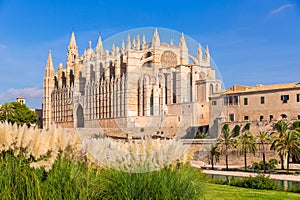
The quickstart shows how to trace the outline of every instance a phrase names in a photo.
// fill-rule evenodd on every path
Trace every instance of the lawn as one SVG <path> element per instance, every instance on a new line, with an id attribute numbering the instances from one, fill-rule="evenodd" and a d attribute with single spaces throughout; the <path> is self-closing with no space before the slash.
<path id="1" fill-rule="evenodd" d="M 230 186 L 224 185 L 211 184 L 207 184 L 205 193 L 204 198 L 206 200 L 212 200 L 210 199 L 217 200 L 244 200 L 249 199 L 253 200 L 253 199 L 257 200 L 261 199 L 266 200 L 270 199 L 271 200 L 280 200 L 285 199 L 285 200 L 289 199 L 294 200 L 292 199 L 299 200 L 300 198 L 300 194 L 288 192 L 277 191 L 267 190 L 263 190 L 249 189 Z"/>

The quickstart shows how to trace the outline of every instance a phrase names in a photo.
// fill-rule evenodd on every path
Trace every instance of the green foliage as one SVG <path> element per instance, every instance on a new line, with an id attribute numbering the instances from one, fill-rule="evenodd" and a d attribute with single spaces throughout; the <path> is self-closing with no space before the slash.
<path id="1" fill-rule="evenodd" d="M 92 170 L 81 164 L 61 158 L 61 157 L 55 161 L 53 168 L 50 172 L 46 172 L 43 168 L 37 169 L 31 168 L 27 159 L 21 156 L 15 157 L 12 152 L 2 152 L 0 159 L 0 199 L 99 199 L 100 196 L 98 191 L 98 187 L 100 179 L 95 170 Z"/>
<path id="2" fill-rule="evenodd" d="M 274 170 L 276 167 L 278 163 L 278 161 L 274 158 L 271 159 L 267 162 L 265 163 L 266 167 L 266 170 Z M 262 170 L 264 169 L 264 165 L 263 161 L 258 162 L 260 163 L 255 162 L 252 164 L 252 168 L 256 170 Z"/>
<path id="3" fill-rule="evenodd" d="M 134 173 L 132 174 L 125 172 L 114 170 L 112 169 L 104 170 L 101 174 L 103 182 L 99 187 L 99 189 L 103 199 L 198 199 L 203 196 L 204 190 L 203 176 L 201 172 L 197 169 L 187 166 L 183 166 L 178 169 L 173 169 L 169 167 L 163 169 L 159 171 L 156 171 L 144 173 Z"/>
<path id="4" fill-rule="evenodd" d="M 290 130 L 292 131 L 288 131 L 284 132 L 279 136 L 275 138 L 273 142 L 272 147 L 273 148 L 277 151 L 279 155 L 283 156 L 287 156 L 287 170 L 289 170 L 289 163 L 290 157 L 294 156 L 295 158 L 299 159 L 300 157 L 300 134 L 299 132 L 295 130 Z"/>
<path id="5" fill-rule="evenodd" d="M 235 137 L 239 135 L 240 133 L 240 129 L 242 128 L 238 125 L 236 125 L 232 131 L 233 136 Z"/>
<path id="6" fill-rule="evenodd" d="M 250 129 L 250 125 L 252 124 L 248 123 L 244 126 L 244 130 L 247 131 L 251 130 Z"/>
<path id="7" fill-rule="evenodd" d="M 198 199 L 203 196 L 205 188 L 204 176 L 199 169 L 184 165 L 178 168 L 167 167 L 158 171 L 131 174 L 126 172 L 109 169 L 95 169 L 84 164 L 66 159 L 61 156 L 56 160 L 51 170 L 47 172 L 42 168 L 38 169 L 30 168 L 28 160 L 20 156 L 15 157 L 12 152 L 2 152 L 0 155 L 0 199 Z"/>
<path id="8" fill-rule="evenodd" d="M 244 164 L 245 170 L 247 167 L 247 153 L 255 153 L 257 148 L 257 144 L 255 138 L 249 130 L 248 130 L 243 133 L 243 134 L 238 136 L 237 141 L 237 148 L 242 156 L 243 154 L 244 156 Z"/>
<path id="9" fill-rule="evenodd" d="M 221 147 L 221 151 L 225 153 L 226 170 L 228 170 L 228 150 L 235 147 L 236 141 L 235 135 L 231 132 L 228 124 L 224 124 L 222 128 L 222 132 L 218 138 L 218 143 Z"/>
<path id="10" fill-rule="evenodd" d="M 6 121 L 20 125 L 27 124 L 25 125 L 29 126 L 32 124 L 36 124 L 38 120 L 38 116 L 37 115 L 34 111 L 32 111 L 24 104 L 22 104 L 18 102 L 11 102 L 3 104 L 0 108 L 0 121 Z"/>
<path id="11" fill-rule="evenodd" d="M 105 135 L 98 133 L 95 134 L 90 138 L 99 139 L 105 138 Z"/>
<path id="12" fill-rule="evenodd" d="M 245 188 L 231 186 L 225 185 L 211 184 L 207 184 L 204 199 L 209 200 L 254 200 L 252 199 L 259 200 L 298 200 L 299 198 L 299 194 L 289 192 L 279 191 L 265 190 L 261 190 Z"/>
<path id="13" fill-rule="evenodd" d="M 206 133 L 196 133 L 194 140 L 195 139 L 203 139 L 207 138 L 208 134 Z"/>
<path id="14" fill-rule="evenodd" d="M 293 124 L 294 129 L 300 128 L 300 121 L 295 121 Z"/>
<path id="15" fill-rule="evenodd" d="M 214 183 L 226 185 L 241 187 L 248 188 L 256 189 L 275 190 L 283 190 L 280 186 L 276 181 L 276 180 L 271 179 L 268 177 L 264 175 L 258 175 L 254 177 L 250 177 L 252 176 L 245 178 L 237 179 L 233 177 L 230 179 L 221 179 L 214 181 Z"/>
<path id="16" fill-rule="evenodd" d="M 270 159 L 268 163 L 269 163 L 270 167 L 270 169 L 275 169 L 278 164 L 278 160 L 274 158 Z"/>

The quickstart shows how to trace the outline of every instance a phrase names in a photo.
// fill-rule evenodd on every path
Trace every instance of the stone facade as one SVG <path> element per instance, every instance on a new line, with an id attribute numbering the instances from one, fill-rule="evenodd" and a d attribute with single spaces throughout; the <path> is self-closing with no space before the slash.
<path id="1" fill-rule="evenodd" d="M 210 126 L 211 135 L 216 136 L 220 134 L 221 128 L 223 123 L 229 123 L 231 128 L 237 125 L 243 126 L 249 122 L 251 125 L 251 131 L 255 134 L 261 130 L 271 130 L 276 122 L 280 120 L 285 120 L 292 122 L 300 119 L 300 83 L 288 83 L 286 84 L 265 85 L 249 86 L 242 86 L 236 85 L 228 89 L 210 97 Z"/>
<path id="2" fill-rule="evenodd" d="M 184 135 L 189 127 L 209 126 L 209 96 L 221 89 L 221 81 L 216 79 L 215 70 L 210 63 L 210 54 L 207 46 L 204 53 L 199 45 L 196 57 L 190 54 L 183 33 L 178 46 L 171 43 L 161 42 L 157 28 L 155 30 L 151 41 L 147 43 L 144 35 L 141 40 L 139 34 L 133 39 L 128 35 L 127 42 L 122 42 L 121 49 L 113 44 L 111 51 L 104 50 L 101 37 L 98 38 L 97 46 L 94 50 L 90 41 L 88 50 L 84 51 L 83 55 L 79 56 L 74 33 L 72 31 L 68 52 L 66 67 L 59 63 L 57 72 L 55 72 L 52 60 L 51 52 L 49 52 L 44 79 L 43 113 L 44 127 L 47 128 L 52 122 L 65 127 L 79 127 L 92 128 L 99 127 L 107 134 L 138 134 L 161 133 L 173 137 L 179 132 Z"/>

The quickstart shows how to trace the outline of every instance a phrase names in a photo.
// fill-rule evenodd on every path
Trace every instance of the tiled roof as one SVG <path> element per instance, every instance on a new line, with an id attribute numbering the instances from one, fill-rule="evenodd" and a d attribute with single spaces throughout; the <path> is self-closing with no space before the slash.
<path id="1" fill-rule="evenodd" d="M 263 91 L 280 90 L 284 90 L 288 89 L 299 88 L 300 90 L 300 82 L 296 82 L 292 83 L 280 84 L 267 85 L 263 85 L 249 86 L 235 85 L 230 88 L 226 89 L 226 90 L 225 94 L 229 94 L 244 93 L 258 92 Z"/>

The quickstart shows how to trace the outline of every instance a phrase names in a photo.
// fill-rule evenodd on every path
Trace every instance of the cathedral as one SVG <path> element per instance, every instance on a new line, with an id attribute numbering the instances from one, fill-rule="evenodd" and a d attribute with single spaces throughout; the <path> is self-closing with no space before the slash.
<path id="1" fill-rule="evenodd" d="M 184 34 L 183 33 L 176 46 L 171 36 L 169 42 L 160 40 L 159 29 L 153 29 L 153 38 L 147 38 L 143 35 L 129 35 L 122 42 L 119 48 L 113 42 L 111 50 L 105 50 L 101 36 L 99 36 L 97 44 L 94 49 L 91 42 L 83 54 L 79 55 L 74 32 L 72 32 L 68 47 L 66 64 L 59 63 L 55 71 L 51 53 L 49 52 L 44 77 L 43 112 L 43 127 L 47 128 L 54 123 L 66 128 L 100 128 L 103 134 L 118 136 L 125 135 L 161 134 L 173 137 L 179 134 L 183 136 L 188 129 L 207 130 L 209 123 L 209 96 L 221 90 L 221 81 L 216 78 L 216 70 L 211 65 L 210 53 L 208 46 L 203 50 L 199 43 L 195 56 L 190 53 Z"/>

